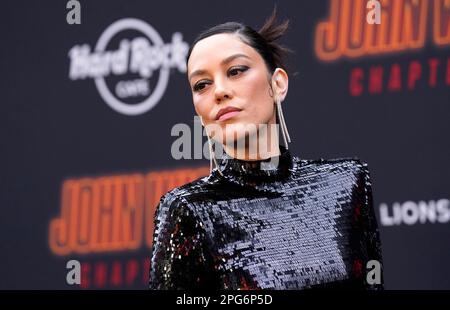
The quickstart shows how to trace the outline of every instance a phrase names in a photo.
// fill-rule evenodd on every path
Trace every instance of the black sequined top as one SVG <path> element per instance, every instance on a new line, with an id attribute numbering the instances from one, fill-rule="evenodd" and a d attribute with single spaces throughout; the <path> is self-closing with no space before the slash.
<path id="1" fill-rule="evenodd" d="M 218 167 L 209 175 L 174 189 L 163 196 L 156 210 L 154 240 L 151 260 L 150 289 L 282 289 L 325 288 L 349 288 L 378 289 L 383 288 L 383 284 L 369 284 L 367 280 L 367 262 L 377 260 L 382 266 L 381 251 L 378 228 L 372 205 L 371 184 L 367 165 L 355 158 L 307 160 L 292 157 L 289 151 L 280 145 L 281 155 L 267 160 L 255 161 L 242 161 L 226 155 L 218 160 Z"/>

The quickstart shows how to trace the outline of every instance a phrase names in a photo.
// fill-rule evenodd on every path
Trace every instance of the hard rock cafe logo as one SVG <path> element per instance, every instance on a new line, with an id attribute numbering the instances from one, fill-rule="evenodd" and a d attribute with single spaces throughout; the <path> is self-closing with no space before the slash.
<path id="1" fill-rule="evenodd" d="M 90 78 L 94 79 L 97 88 L 104 101 L 114 110 L 125 115 L 137 115 L 145 113 L 155 106 L 161 99 L 167 87 L 171 68 L 176 68 L 179 72 L 186 73 L 186 58 L 188 50 L 188 44 L 182 40 L 182 34 L 178 32 L 173 34 L 171 43 L 164 43 L 161 37 L 155 29 L 148 24 L 140 20 L 132 18 L 125 18 L 117 21 L 110 25 L 101 35 L 93 52 L 88 44 L 76 45 L 69 51 L 70 63 L 69 79 L 74 80 Z M 113 50 L 113 46 L 117 47 Z"/>

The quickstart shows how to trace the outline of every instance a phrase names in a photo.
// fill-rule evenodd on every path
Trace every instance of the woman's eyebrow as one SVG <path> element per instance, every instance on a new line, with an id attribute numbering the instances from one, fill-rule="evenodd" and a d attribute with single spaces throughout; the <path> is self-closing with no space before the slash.
<path id="1" fill-rule="evenodd" d="M 235 54 L 233 55 L 232 55 L 228 57 L 221 61 L 221 65 L 226 64 L 230 62 L 236 58 L 243 57 L 249 59 L 250 59 L 250 57 L 244 54 Z"/>
<path id="2" fill-rule="evenodd" d="M 250 59 L 250 57 L 244 54 L 239 53 L 230 56 L 222 60 L 220 64 L 223 65 L 228 63 L 237 58 L 242 57 L 249 59 Z M 189 77 L 189 80 L 191 80 L 194 76 L 203 74 L 207 71 L 206 70 L 200 69 L 191 73 Z"/>

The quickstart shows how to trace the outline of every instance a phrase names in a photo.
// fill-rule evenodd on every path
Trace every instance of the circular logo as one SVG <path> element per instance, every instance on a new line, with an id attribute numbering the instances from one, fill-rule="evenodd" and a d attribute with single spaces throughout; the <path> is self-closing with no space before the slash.
<path id="1" fill-rule="evenodd" d="M 112 108 L 118 112 L 127 115 L 137 115 L 145 113 L 154 107 L 159 101 L 163 95 L 167 86 L 169 77 L 169 67 L 163 65 L 160 69 L 159 76 L 157 83 L 149 97 L 142 101 L 134 104 L 129 104 L 120 100 L 111 92 L 106 83 L 104 76 L 96 77 L 95 82 L 97 88 L 104 101 Z M 158 33 L 148 24 L 140 20 L 132 18 L 126 18 L 115 22 L 108 27 L 101 35 L 94 50 L 99 53 L 105 52 L 108 44 L 113 37 L 118 33 L 125 30 L 135 30 L 142 33 L 156 46 L 164 47 L 164 42 Z"/>

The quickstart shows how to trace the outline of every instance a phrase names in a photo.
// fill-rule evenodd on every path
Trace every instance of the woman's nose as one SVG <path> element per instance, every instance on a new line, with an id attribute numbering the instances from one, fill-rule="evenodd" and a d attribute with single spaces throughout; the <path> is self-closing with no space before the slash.
<path id="1" fill-rule="evenodd" d="M 231 91 L 228 85 L 223 81 L 216 81 L 215 90 L 215 96 L 216 100 L 218 103 L 225 99 L 226 98 L 231 98 Z"/>

